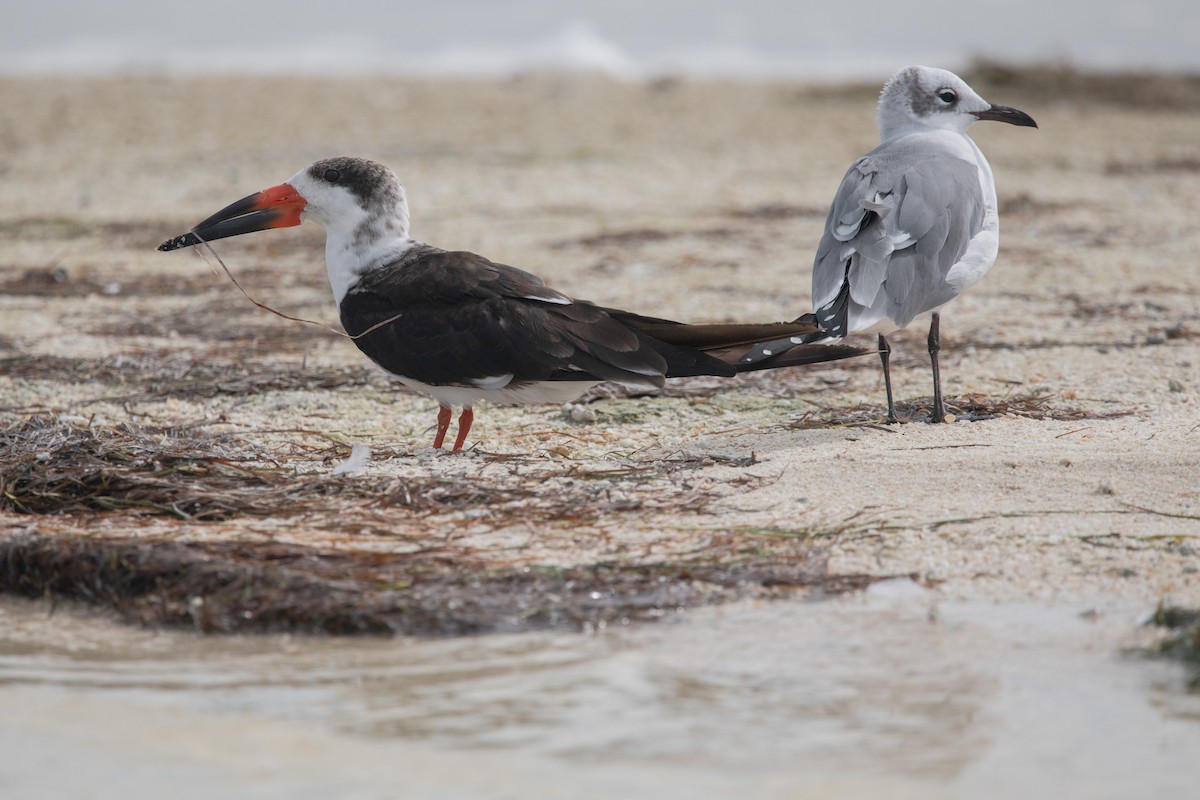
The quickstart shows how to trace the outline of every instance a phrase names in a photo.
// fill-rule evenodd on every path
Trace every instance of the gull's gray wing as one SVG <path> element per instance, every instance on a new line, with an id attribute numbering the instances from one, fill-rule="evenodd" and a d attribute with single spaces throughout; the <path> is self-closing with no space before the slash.
<path id="1" fill-rule="evenodd" d="M 812 291 L 815 316 L 824 334 L 768 341 L 749 349 L 738 361 L 743 364 L 754 364 L 776 358 L 797 344 L 847 336 L 850 332 L 868 328 L 888 316 L 901 328 L 922 312 L 938 307 L 956 296 L 959 290 L 945 279 L 984 225 L 985 201 L 976 164 L 945 151 L 928 137 L 908 136 L 883 144 L 853 164 L 844 177 L 832 203 L 814 261 Z"/>
<path id="2" fill-rule="evenodd" d="M 819 323 L 834 338 L 869 327 L 888 316 L 901 328 L 922 312 L 941 306 L 959 293 L 945 278 L 983 227 L 986 204 L 976 164 L 939 149 L 936 141 L 921 137 L 905 137 L 882 145 L 856 162 L 846 173 L 832 204 L 814 262 L 813 301 Z"/>

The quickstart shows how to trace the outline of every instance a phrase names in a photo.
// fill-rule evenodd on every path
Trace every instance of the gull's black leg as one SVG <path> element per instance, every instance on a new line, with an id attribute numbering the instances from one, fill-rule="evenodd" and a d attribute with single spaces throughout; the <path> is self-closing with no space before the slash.
<path id="1" fill-rule="evenodd" d="M 895 410 L 893 392 L 890 374 L 890 360 L 891 348 L 885 336 L 880 332 L 878 339 L 879 354 L 883 371 L 887 401 L 887 422 L 892 423 L 899 422 Z"/>
<path id="2" fill-rule="evenodd" d="M 933 313 L 928 335 L 928 350 L 931 360 L 933 380 L 933 411 L 929 422 L 936 423 L 943 422 L 946 415 L 941 388 L 938 355 L 940 351 L 940 313 Z"/>

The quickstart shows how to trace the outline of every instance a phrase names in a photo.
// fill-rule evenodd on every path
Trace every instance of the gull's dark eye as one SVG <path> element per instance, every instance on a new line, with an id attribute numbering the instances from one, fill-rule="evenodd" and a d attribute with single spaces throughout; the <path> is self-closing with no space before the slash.
<path id="1" fill-rule="evenodd" d="M 332 184 L 337 184 L 341 177 L 340 171 L 334 168 L 330 168 L 325 171 L 323 176 L 325 181 Z"/>
<path id="2" fill-rule="evenodd" d="M 953 90 L 943 89 L 938 91 L 937 95 L 940 100 L 948 105 L 953 103 L 957 100 L 957 95 Z"/>

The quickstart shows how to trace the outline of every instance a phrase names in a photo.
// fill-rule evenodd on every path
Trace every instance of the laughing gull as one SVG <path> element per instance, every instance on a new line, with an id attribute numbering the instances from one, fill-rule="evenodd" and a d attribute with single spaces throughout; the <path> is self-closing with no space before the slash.
<path id="1" fill-rule="evenodd" d="M 440 402 L 434 448 L 441 448 L 455 406 L 462 407 L 453 451 L 461 450 L 473 420 L 473 404 L 480 400 L 522 404 L 567 402 L 602 381 L 614 381 L 639 390 L 660 389 L 667 378 L 706 375 L 729 377 L 747 371 L 829 361 L 872 352 L 855 347 L 799 344 L 783 357 L 762 363 L 736 363 L 746 348 L 772 338 L 813 336 L 821 331 L 812 314 L 791 323 L 690 325 L 579 302 L 545 285 L 537 276 L 468 252 L 450 252 L 411 239 L 405 190 L 390 168 L 366 159 L 342 157 L 319 161 L 295 174 L 289 181 L 238 200 L 197 225 L 192 231 L 165 242 L 157 249 L 167 251 L 253 231 L 298 225 L 307 218 L 325 227 L 327 272 L 343 326 L 362 352 L 409 387 Z"/>
<path id="2" fill-rule="evenodd" d="M 932 312 L 927 344 L 932 366 L 934 392 L 932 422 L 945 419 L 938 364 L 940 308 L 980 280 L 993 264 L 998 253 L 998 213 L 994 178 L 986 158 L 965 131 L 977 120 L 994 120 L 1020 126 L 1038 127 L 1028 113 L 987 102 L 955 74 L 942 69 L 911 65 L 897 72 L 883 87 L 876 118 L 883 143 L 854 163 L 844 177 L 831 206 L 815 258 L 812 280 L 813 305 L 824 334 L 758 344 L 742 357 L 742 364 L 762 364 L 786 355 L 790 345 L 840 338 L 857 331 L 877 331 L 887 397 L 889 421 L 896 421 L 889 366 L 890 348 L 884 333 L 907 326 L 915 317 Z"/>

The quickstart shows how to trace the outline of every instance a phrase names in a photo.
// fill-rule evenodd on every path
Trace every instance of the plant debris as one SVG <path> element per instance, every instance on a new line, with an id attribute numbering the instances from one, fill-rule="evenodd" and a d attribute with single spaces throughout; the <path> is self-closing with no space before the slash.
<path id="1" fill-rule="evenodd" d="M 505 456 L 475 455 L 496 467 L 485 481 L 437 477 L 337 476 L 325 466 L 347 456 L 349 446 L 329 443 L 283 465 L 275 457 L 232 433 L 209 433 L 201 427 L 78 426 L 54 417 L 36 417 L 0 430 L 0 512 L 27 516 L 31 523 L 0 540 L 0 592 L 79 600 L 113 608 L 127 620 L 153 625 L 193 626 L 203 632 L 270 631 L 444 635 L 656 619 L 690 606 L 804 590 L 831 593 L 860 588 L 872 577 L 828 574 L 822 550 L 803 539 L 763 544 L 750 534 L 717 530 L 685 553 L 649 559 L 650 549 L 607 548 L 622 556 L 586 566 L 558 567 L 529 562 L 519 549 L 500 559 L 458 538 L 482 528 L 504 531 L 557 523 L 569 539 L 587 538 L 582 526 L 627 515 L 632 521 L 669 509 L 703 516 L 720 493 L 686 475 L 712 460 L 683 454 L 643 464 L 628 462 L 599 470 L 550 461 L 533 471 Z M 269 531 L 280 521 L 295 520 L 296 544 L 242 525 L 236 537 L 204 531 L 237 518 L 270 520 Z M 118 521 L 121 535 L 98 534 L 88 519 Z M 320 473 L 297 473 L 296 464 L 320 462 Z M 729 463 L 751 467 L 754 455 Z"/>
<path id="2" fill-rule="evenodd" d="M 114 609 L 125 620 L 146 625 L 189 626 L 202 633 L 281 632 L 316 634 L 375 634 L 446 635 L 619 624 L 672 617 L 689 607 L 751 597 L 791 596 L 798 590 L 825 596 L 860 589 L 877 579 L 862 575 L 829 576 L 820 557 L 793 559 L 752 559 L 726 564 L 692 562 L 633 565 L 599 564 L 575 568 L 497 567 L 450 558 L 436 551 L 411 554 L 321 551 L 306 547 L 257 542 L 183 543 L 170 541 L 27 535 L 0 540 L 0 590 L 28 596 L 77 600 Z"/>
<path id="3" fill-rule="evenodd" d="M 53 418 L 39 417 L 0 430 L 0 510 L 28 514 L 77 514 L 121 510 L 139 514 L 165 514 L 191 520 L 227 519 L 238 514 L 268 514 L 290 493 L 302 493 L 313 488 L 304 481 L 289 480 L 285 486 L 274 470 L 247 463 L 247 457 L 238 454 L 231 436 L 214 436 L 191 430 L 163 428 L 142 429 L 125 423 L 109 429 L 74 426 Z"/>
<path id="4" fill-rule="evenodd" d="M 747 220 L 787 221 L 804 218 L 823 219 L 827 213 L 826 209 L 813 206 L 803 206 L 780 203 L 769 203 L 755 206 L 729 209 L 727 213 L 731 218 Z"/>
<path id="5" fill-rule="evenodd" d="M 1053 404 L 1051 395 L 1033 393 L 1004 398 L 992 398 L 982 394 L 971 393 L 956 397 L 945 398 L 944 403 L 948 413 L 953 414 L 956 422 L 975 422 L 1004 417 L 1018 417 L 1035 420 L 1073 421 L 1120 418 L 1134 413 L 1127 410 L 1098 413 L 1067 405 L 1061 406 Z M 886 421 L 886 406 L 873 404 L 861 404 L 846 408 L 823 407 L 805 413 L 787 423 L 788 428 L 801 430 L 845 426 L 880 425 Z M 896 401 L 896 413 L 902 422 L 924 422 L 928 420 L 933 408 L 932 396 Z"/>
<path id="6" fill-rule="evenodd" d="M 737 231 L 723 227 L 673 231 L 648 228 L 639 228 L 608 232 L 556 241 L 550 244 L 551 249 L 559 250 L 577 247 L 588 248 L 596 248 L 612 246 L 629 247 L 681 238 L 720 239 L 738 235 Z"/>
<path id="7" fill-rule="evenodd" d="M 1200 157 L 1192 156 L 1177 156 L 1173 157 L 1160 157 L 1138 161 L 1113 160 L 1108 162 L 1105 167 L 1105 174 L 1110 175 L 1155 174 L 1164 173 L 1174 175 L 1182 173 L 1195 173 L 1200 172 Z"/>
<path id="8" fill-rule="evenodd" d="M 986 96 L 1019 93 L 1022 97 L 1042 103 L 1060 103 L 1069 98 L 1074 102 L 1091 104 L 1102 103 L 1118 107 L 1152 109 L 1159 112 L 1167 110 L 1192 111 L 1200 109 L 1200 75 L 1184 74 L 1170 74 L 1148 71 L 1102 71 L 1082 69 L 1065 63 L 1042 63 L 1017 65 L 989 59 L 976 59 L 962 76 L 967 82 L 976 87 Z"/>
<path id="9" fill-rule="evenodd" d="M 51 417 L 37 417 L 0 431 L 0 511 L 39 515 L 77 515 L 119 510 L 131 515 L 169 516 L 192 521 L 217 521 L 242 516 L 278 518 L 318 512 L 345 515 L 346 507 L 331 508 L 327 502 L 333 497 L 358 501 L 359 505 L 407 510 L 395 523 L 466 508 L 482 508 L 493 523 L 503 519 L 583 521 L 625 511 L 683 504 L 702 514 L 711 497 L 682 483 L 666 486 L 649 484 L 654 475 L 703 466 L 701 459 L 667 459 L 659 469 L 631 466 L 594 473 L 571 468 L 530 478 L 516 471 L 487 482 L 458 482 L 435 476 L 420 478 L 348 478 L 331 474 L 302 474 L 279 465 L 273 454 L 250 451 L 230 434 L 213 435 L 187 428 L 140 427 L 124 423 L 111 428 L 79 427 Z M 323 462 L 346 457 L 352 448 L 336 445 L 313 454 Z M 635 478 L 645 485 L 642 492 L 614 494 L 614 490 Z M 547 479 L 559 479 L 554 493 L 538 493 Z"/>
<path id="10" fill-rule="evenodd" d="M 284 368 L 276 364 L 267 366 L 244 361 L 223 363 L 176 356 L 162 358 L 154 356 L 136 357 L 121 356 L 99 359 L 51 356 L 21 356 L 0 359 L 0 375 L 20 379 L 123 386 L 132 390 L 122 394 L 98 394 L 91 402 L 138 402 L 169 398 L 192 399 L 228 395 L 247 396 L 276 391 L 328 389 L 368 385 L 379 379 L 379 373 L 368 365 L 336 369 L 308 369 Z"/>
<path id="11" fill-rule="evenodd" d="M 1193 609 L 1177 606 L 1168 606 L 1160 604 L 1147 624 L 1165 629 L 1166 635 L 1158 645 L 1158 654 L 1183 661 L 1190 666 L 1189 686 L 1194 689 L 1200 689 L 1200 608 Z"/>

